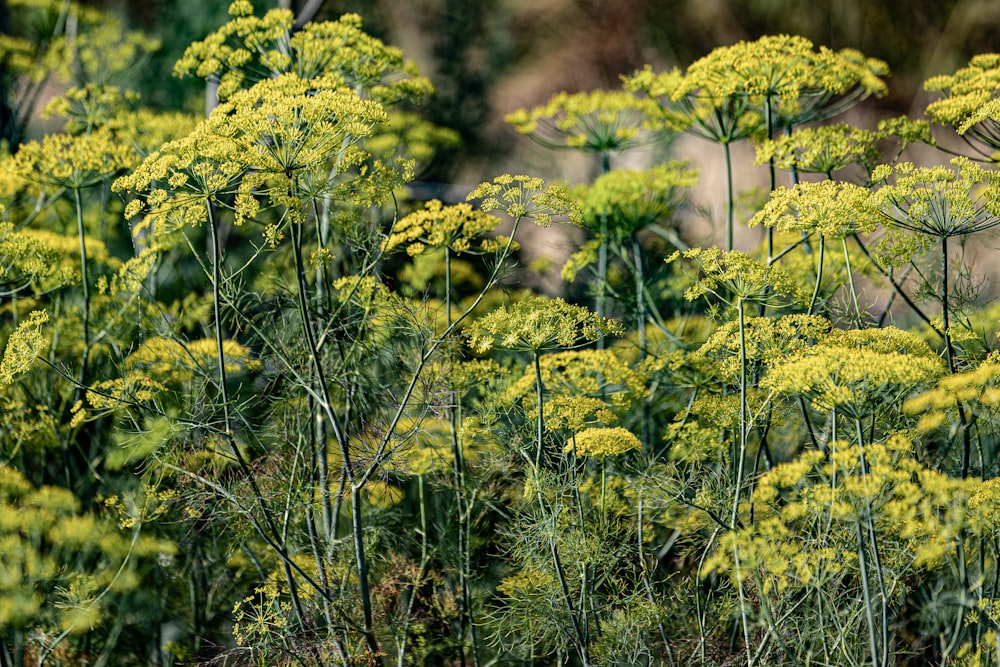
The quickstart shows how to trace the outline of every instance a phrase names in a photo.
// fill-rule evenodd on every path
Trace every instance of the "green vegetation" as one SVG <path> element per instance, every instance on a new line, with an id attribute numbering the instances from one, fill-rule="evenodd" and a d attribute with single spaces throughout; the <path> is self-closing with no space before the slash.
<path id="1" fill-rule="evenodd" d="M 867 97 L 887 94 L 887 65 L 853 50 L 832 51 L 800 37 L 772 36 L 717 49 L 683 71 L 638 70 L 616 90 L 556 95 L 548 104 L 509 116 L 512 127 L 551 149 L 589 154 L 599 174 L 592 183 L 561 184 L 532 175 L 498 175 L 472 189 L 465 202 L 413 201 L 406 185 L 457 136 L 417 115 L 433 87 L 398 50 L 369 35 L 356 14 L 298 26 L 289 9 L 257 14 L 248 0 L 233 1 L 228 24 L 188 48 L 174 72 L 217 87 L 218 102 L 206 118 L 150 111 L 125 84 L 153 43 L 97 11 L 54 0 L 8 0 L 13 18 L 36 31 L 0 38 L 0 73 L 12 82 L 0 179 L 0 665 L 784 665 L 1000 665 L 1000 311 L 982 301 L 967 246 L 1000 224 L 1000 180 L 997 175 L 1000 55 L 980 55 L 953 75 L 930 79 L 929 121 L 897 117 L 866 130 L 843 122 L 843 113 Z M 701 247 L 684 232 L 699 174 L 669 148 L 682 131 L 721 145 L 725 159 L 724 248 Z M 529 225 L 572 229 L 565 298 L 519 288 L 521 242 Z M 733 183 L 732 142 L 751 141 L 771 177 L 768 197 L 744 216 Z M 969 154 L 924 167 L 901 159 L 911 144 L 935 145 L 930 121 L 964 137 Z M 63 126 L 34 142 L 23 135 L 43 83 L 57 76 L 70 88 L 44 108 Z M 761 229 L 760 248 L 734 249 L 740 224 Z M 658 156 L 645 170 L 618 165 L 625 153 Z"/>

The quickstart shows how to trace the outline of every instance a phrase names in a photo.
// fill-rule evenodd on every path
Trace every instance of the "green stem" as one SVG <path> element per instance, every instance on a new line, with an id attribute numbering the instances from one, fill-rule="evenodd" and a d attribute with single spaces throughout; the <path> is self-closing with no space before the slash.
<path id="1" fill-rule="evenodd" d="M 83 298 L 83 312 L 82 316 L 83 338 L 82 342 L 83 346 L 76 394 L 79 401 L 86 385 L 88 364 L 90 348 L 90 299 L 88 261 L 86 249 L 82 199 L 80 188 L 73 188 L 76 211 L 81 263 L 81 274 Z"/>
<path id="2" fill-rule="evenodd" d="M 739 504 L 743 482 L 743 470 L 745 463 L 749 415 L 747 399 L 747 364 L 744 303 L 742 298 L 738 297 L 737 302 L 740 354 L 740 406 L 738 454 L 735 469 L 735 481 L 729 529 L 734 532 L 737 528 Z M 742 586 L 742 577 L 740 571 L 738 548 L 735 542 L 733 547 L 734 565 L 736 570 L 741 622 L 744 638 L 748 667 L 753 667 L 753 659 L 750 642 L 747 606 Z"/>
<path id="3" fill-rule="evenodd" d="M 956 373 L 955 353 L 952 339 L 950 333 L 950 315 L 948 275 L 949 268 L 948 249 L 948 237 L 944 235 L 941 239 L 941 285 L 942 301 L 943 333 L 946 349 L 946 356 L 950 375 Z M 961 478 L 965 480 L 969 476 L 971 453 L 971 435 L 969 431 L 967 418 L 963 404 L 958 400 L 957 407 L 962 432 L 963 444 L 961 466 Z"/>
<path id="4" fill-rule="evenodd" d="M 334 431 L 340 450 L 344 472 L 351 488 L 352 529 L 359 583 L 359 591 L 363 612 L 363 623 L 362 632 L 370 653 L 378 655 L 381 651 L 373 629 L 373 619 L 367 559 L 364 544 L 364 529 L 360 491 L 364 483 L 359 483 L 354 473 L 348 443 L 339 421 L 332 409 L 327 385 L 313 331 L 306 296 L 308 292 L 305 275 L 305 265 L 302 255 L 303 241 L 302 222 L 291 221 L 291 226 L 298 292 L 298 303 L 303 332 L 314 370 L 317 388 L 321 396 L 321 406 Z M 293 197 L 295 189 L 292 185 Z"/>
<path id="5" fill-rule="evenodd" d="M 842 246 L 845 259 L 845 266 L 847 273 L 849 290 L 855 312 L 855 326 L 859 329 L 863 327 L 863 323 L 859 304 L 855 287 L 850 259 L 850 255 L 847 243 L 847 239 L 845 236 L 842 240 Z"/>
<path id="6" fill-rule="evenodd" d="M 729 141 L 723 143 L 726 174 L 726 191 L 727 195 L 726 204 L 726 247 L 727 251 L 732 251 L 734 242 L 734 223 L 735 211 L 734 190 L 731 151 Z"/>
<path id="7" fill-rule="evenodd" d="M 534 465 L 536 477 L 540 468 L 543 448 L 543 433 L 544 429 L 543 408 L 543 391 L 544 391 L 540 366 L 540 358 L 538 352 L 534 350 L 533 355 L 533 362 L 536 384 L 536 406 L 537 410 L 536 431 L 536 449 Z"/>
<path id="8" fill-rule="evenodd" d="M 471 645 L 473 665 L 479 667 L 476 631 L 472 610 L 472 599 L 469 581 L 470 576 L 468 546 L 470 534 L 466 532 L 466 519 L 470 509 L 465 497 L 464 453 L 459 438 L 460 409 L 458 395 L 453 387 L 449 385 L 448 393 L 449 399 L 448 412 L 449 431 L 453 454 L 453 470 L 458 520 L 457 525 L 457 547 L 459 563 L 459 576 L 461 593 L 459 615 L 460 620 L 459 637 L 461 644 L 459 655 L 460 667 L 465 666 L 465 633 L 471 633 Z M 452 304 L 451 291 L 451 253 L 449 247 L 445 247 L 445 299 L 446 325 L 450 328 L 452 323 L 451 308 Z"/>
<path id="9" fill-rule="evenodd" d="M 825 255 L 825 236 L 821 235 L 819 240 L 818 261 L 818 265 L 816 281 L 813 293 L 810 302 L 808 313 L 810 315 L 814 314 L 823 276 Z"/>

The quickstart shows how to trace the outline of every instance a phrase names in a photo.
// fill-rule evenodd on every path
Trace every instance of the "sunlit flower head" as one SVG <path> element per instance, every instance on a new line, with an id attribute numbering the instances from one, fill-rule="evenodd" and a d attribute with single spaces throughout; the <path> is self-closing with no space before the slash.
<path id="1" fill-rule="evenodd" d="M 553 299 L 537 296 L 518 301 L 509 306 L 503 306 L 471 323 L 465 330 L 471 350 L 481 354 L 493 349 L 502 349 L 537 353 L 548 350 L 574 348 L 593 342 L 606 335 L 621 335 L 625 331 L 620 323 L 602 318 L 586 308 L 570 304 L 561 299 Z"/>

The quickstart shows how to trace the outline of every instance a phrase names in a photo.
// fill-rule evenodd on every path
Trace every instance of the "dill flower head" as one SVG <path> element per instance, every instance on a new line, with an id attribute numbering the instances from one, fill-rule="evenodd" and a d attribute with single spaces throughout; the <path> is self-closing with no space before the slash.
<path id="1" fill-rule="evenodd" d="M 467 201 L 481 199 L 480 206 L 484 212 L 498 211 L 516 220 L 529 218 L 539 225 L 548 225 L 556 218 L 564 216 L 578 225 L 582 220 L 578 206 L 564 185 L 546 185 L 542 179 L 525 175 L 514 175 L 504 174 L 495 178 L 490 182 L 481 183 L 467 197 Z"/>
<path id="2" fill-rule="evenodd" d="M 886 184 L 873 193 L 873 203 L 892 226 L 940 239 L 970 234 L 985 230 L 1000 224 L 1000 181 L 994 171 L 988 170 L 964 157 L 956 157 L 951 162 L 952 166 L 918 167 L 907 161 L 894 166 L 884 165 L 877 168 L 873 176 L 877 180 L 885 180 Z"/>
<path id="3" fill-rule="evenodd" d="M 872 203 L 869 189 L 848 182 L 827 180 L 818 182 L 799 182 L 792 189 L 782 186 L 773 191 L 768 202 L 747 224 L 751 227 L 762 225 L 784 232 L 807 232 L 835 238 L 844 238 L 856 233 L 870 234 L 877 227 L 880 217 Z"/>
<path id="4" fill-rule="evenodd" d="M 536 296 L 515 303 L 510 306 L 503 306 L 471 323 L 465 330 L 471 350 L 481 354 L 496 348 L 537 353 L 547 350 L 573 348 L 593 342 L 606 335 L 622 335 L 625 329 L 620 323 L 602 318 L 586 308 L 570 304 L 561 299 L 552 299 Z"/>
<path id="5" fill-rule="evenodd" d="M 205 79 L 218 78 L 218 98 L 224 101 L 239 90 L 250 87 L 259 81 L 285 74 L 293 74 L 305 80 L 326 79 L 333 88 L 343 87 L 360 91 L 366 96 L 385 104 L 405 100 L 418 101 L 434 90 L 429 81 L 419 76 L 415 66 L 405 60 L 401 50 L 388 46 L 363 31 L 361 18 L 355 14 L 346 14 L 336 21 L 311 22 L 296 29 L 293 12 L 286 9 L 269 10 L 263 17 L 255 17 L 248 3 L 241 0 L 230 6 L 232 19 L 213 34 L 189 46 L 174 68 L 176 76 L 194 76 Z"/>
<path id="6" fill-rule="evenodd" d="M 384 249 L 388 251 L 403 246 L 409 255 L 414 256 L 422 253 L 427 249 L 437 249 L 446 248 L 458 254 L 465 252 L 475 252 L 471 242 L 485 233 L 492 232 L 501 222 L 498 218 L 464 203 L 448 206 L 437 200 L 430 200 L 423 210 L 413 212 L 399 220 L 394 227 L 392 233 L 385 241 Z"/>
<path id="7" fill-rule="evenodd" d="M 817 52 L 809 40 L 799 36 L 778 35 L 764 37 L 752 42 L 743 41 L 731 46 L 718 48 L 688 67 L 685 84 L 674 96 L 679 96 L 685 90 L 700 90 L 702 95 L 721 100 L 738 95 L 749 96 L 756 107 L 762 107 L 767 100 L 771 102 L 783 125 L 789 126 L 830 117 L 867 96 L 884 94 L 888 89 L 881 77 L 888 75 L 888 68 L 884 62 L 864 56 L 855 50 L 847 49 L 837 52 L 821 46 Z"/>
<path id="8" fill-rule="evenodd" d="M 379 103 L 361 98 L 354 93 L 325 86 L 317 89 L 316 83 L 293 75 L 283 75 L 276 78 L 263 80 L 246 90 L 236 92 L 214 110 L 208 122 L 209 131 L 232 140 L 233 158 L 258 171 L 268 174 L 287 175 L 306 170 L 329 161 L 362 138 L 372 134 L 376 126 L 387 120 L 387 114 Z"/>
<path id="9" fill-rule="evenodd" d="M 697 183 L 698 170 L 687 169 L 685 163 L 676 161 L 660 165 L 648 171 L 614 170 L 600 176 L 585 191 L 581 206 L 584 227 L 599 232 L 605 231 L 616 237 L 625 238 L 648 225 L 669 220 L 683 203 L 687 189 Z"/>
<path id="10" fill-rule="evenodd" d="M 645 117 L 654 111 L 655 107 L 649 100 L 641 99 L 625 91 L 596 90 L 572 94 L 563 92 L 557 94 L 545 105 L 529 110 L 522 109 L 506 116 L 505 120 L 519 132 L 548 147 L 555 148 L 571 148 L 596 153 L 623 151 L 638 144 L 640 140 L 640 133 Z"/>
<path id="11" fill-rule="evenodd" d="M 716 247 L 708 248 L 696 248 L 682 252 L 677 252 L 665 260 L 670 263 L 682 257 L 692 261 L 699 269 L 698 281 L 685 292 L 685 298 L 692 300 L 710 293 L 729 305 L 738 301 L 759 303 L 780 304 L 776 297 L 785 296 L 801 302 L 806 298 L 799 284 L 780 267 L 755 260 L 745 253 L 736 250 L 725 252 Z"/>
<path id="12" fill-rule="evenodd" d="M 826 412 L 834 410 L 853 418 L 862 418 L 879 410 L 894 407 L 907 396 L 934 383 L 945 371 L 942 360 L 918 336 L 890 327 L 845 332 L 833 331 L 816 344 L 791 356 L 784 362 L 772 366 L 760 383 L 761 388 L 785 395 L 800 396 L 810 401 L 815 409 Z"/>
<path id="13" fill-rule="evenodd" d="M 720 97 L 699 87 L 677 69 L 655 74 L 648 64 L 644 69 L 623 78 L 625 89 L 645 95 L 656 104 L 645 124 L 654 129 L 683 130 L 717 143 L 728 144 L 759 134 L 763 121 L 762 117 L 746 95 L 734 94 Z"/>
<path id="14" fill-rule="evenodd" d="M 16 376 L 20 375 L 28 371 L 36 358 L 40 356 L 47 344 L 46 338 L 42 331 L 42 325 L 49 321 L 48 313 L 43 310 L 36 310 L 31 313 L 11 334 L 6 342 L 2 360 L 0 364 L 0 387 L 12 384 Z"/>
<path id="15" fill-rule="evenodd" d="M 42 117 L 61 116 L 66 119 L 64 130 L 68 133 L 75 134 L 103 126 L 110 126 L 117 130 L 122 129 L 125 124 L 124 118 L 139 98 L 139 94 L 116 86 L 87 84 L 80 87 L 74 87 L 48 102 L 42 112 Z"/>
<path id="16" fill-rule="evenodd" d="M 766 164 L 773 159 L 776 168 L 795 169 L 800 172 L 832 175 L 833 171 L 839 171 L 853 165 L 860 165 L 869 175 L 882 155 L 877 143 L 883 138 L 881 133 L 863 129 L 847 124 L 837 124 L 806 128 L 760 143 L 756 148 L 755 164 Z"/>
<path id="17" fill-rule="evenodd" d="M 33 141 L 23 145 L 14 158 L 16 166 L 26 178 L 40 183 L 65 187 L 71 189 L 82 189 L 99 183 L 134 165 L 138 157 L 129 145 L 118 142 L 109 128 L 103 127 L 82 135 L 55 134 L 46 136 L 40 141 Z"/>
<path id="18" fill-rule="evenodd" d="M 588 428 L 576 433 L 563 450 L 567 452 L 575 450 L 576 456 L 612 456 L 636 449 L 641 449 L 641 442 L 636 436 L 626 429 L 619 427 L 605 427 L 601 428 Z"/>
<path id="19" fill-rule="evenodd" d="M 924 111 L 933 122 L 954 127 L 961 134 L 967 134 L 981 141 L 995 151 L 1000 149 L 1000 109 L 995 101 L 1000 92 L 1000 54 L 989 53 L 973 56 L 968 65 L 951 75 L 935 76 L 924 82 L 925 90 L 943 93 L 943 97 L 930 103 Z M 984 157 L 993 158 L 991 154 L 980 151 Z"/>

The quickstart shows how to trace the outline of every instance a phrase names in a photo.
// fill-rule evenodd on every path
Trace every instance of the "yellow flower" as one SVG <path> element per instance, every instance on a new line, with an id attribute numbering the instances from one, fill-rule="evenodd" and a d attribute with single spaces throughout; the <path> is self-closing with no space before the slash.
<path id="1" fill-rule="evenodd" d="M 504 119 L 514 126 L 518 132 L 529 136 L 543 145 L 553 148 L 574 148 L 590 152 L 601 153 L 624 150 L 637 144 L 644 117 L 656 109 L 654 104 L 623 91 L 597 90 L 571 94 L 563 92 L 556 94 L 547 104 L 530 110 L 523 109 L 509 115 Z"/>
<path id="2" fill-rule="evenodd" d="M 508 307 L 502 306 L 488 315 L 479 318 L 469 325 L 466 330 L 470 348 L 481 355 L 495 348 L 525 351 L 536 353 L 547 350 L 574 348 L 597 340 L 603 335 L 619 335 L 625 332 L 620 323 L 602 318 L 583 307 L 570 304 L 561 299 L 553 299 L 535 296 L 515 303 Z"/>
<path id="3" fill-rule="evenodd" d="M 563 450 L 569 452 L 575 450 L 577 456 L 612 456 L 636 449 L 641 449 L 641 442 L 636 436 L 626 429 L 618 427 L 611 427 L 607 428 L 588 428 L 576 433 Z"/>

